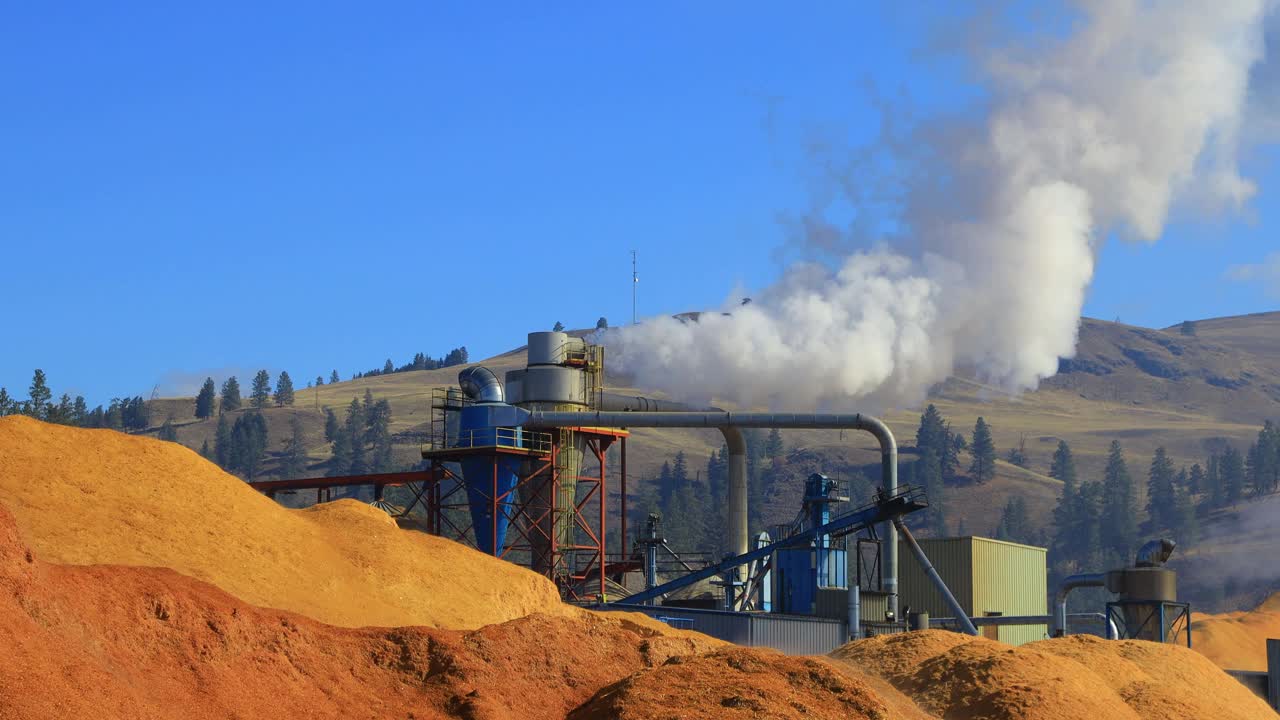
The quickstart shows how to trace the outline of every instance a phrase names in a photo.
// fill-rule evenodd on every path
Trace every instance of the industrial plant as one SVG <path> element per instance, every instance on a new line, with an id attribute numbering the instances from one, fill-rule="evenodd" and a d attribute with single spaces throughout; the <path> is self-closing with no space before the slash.
<path id="1" fill-rule="evenodd" d="M 469 366 L 458 375 L 458 387 L 432 390 L 430 440 L 422 447 L 425 471 L 252 483 L 261 492 L 315 490 L 319 500 L 338 487 L 373 486 L 374 504 L 394 515 L 424 514 L 427 532 L 471 544 L 481 552 L 527 567 L 553 581 L 566 601 L 601 611 L 642 612 L 670 626 L 697 631 L 741 645 L 770 647 L 792 654 L 825 654 L 853 639 L 939 627 L 1017 645 L 1080 631 L 1105 637 L 1191 645 L 1191 605 L 1177 600 L 1175 573 L 1165 566 L 1175 543 L 1158 539 L 1141 548 L 1132 566 L 1069 577 L 1057 588 L 1047 587 L 1046 548 L 975 536 L 916 539 L 904 519 L 929 506 L 924 490 L 898 483 L 898 444 L 885 422 L 867 415 L 739 412 L 607 391 L 604 347 L 582 337 L 554 331 L 528 334 L 527 366 L 499 376 L 483 366 Z M 632 428 L 714 429 L 723 434 L 729 462 L 725 517 L 727 557 L 689 562 L 665 542 L 662 518 L 651 513 L 642 527 L 628 527 L 627 438 Z M 852 508 L 839 483 L 818 472 L 805 479 L 802 504 L 793 521 L 750 536 L 744 428 L 858 430 L 872 435 L 881 451 L 879 487 L 871 504 Z M 1118 598 L 1083 612 L 1067 612 L 1067 595 L 1080 587 L 1104 587 Z M 386 503 L 385 492 L 391 486 L 404 487 L 411 499 L 404 507 Z M 617 446 L 618 492 L 608 492 L 610 450 Z"/>

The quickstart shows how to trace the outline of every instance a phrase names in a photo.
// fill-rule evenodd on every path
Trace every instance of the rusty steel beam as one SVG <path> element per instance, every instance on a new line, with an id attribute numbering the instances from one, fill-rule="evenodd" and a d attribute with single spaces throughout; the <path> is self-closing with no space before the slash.
<path id="1" fill-rule="evenodd" d="M 247 483 L 255 490 L 266 493 L 290 490 L 313 489 L 330 489 L 336 487 L 373 485 L 374 486 L 400 485 L 417 482 L 429 482 L 437 479 L 437 475 L 429 471 L 410 471 L 409 472 L 383 473 L 330 477 L 261 481 Z"/>

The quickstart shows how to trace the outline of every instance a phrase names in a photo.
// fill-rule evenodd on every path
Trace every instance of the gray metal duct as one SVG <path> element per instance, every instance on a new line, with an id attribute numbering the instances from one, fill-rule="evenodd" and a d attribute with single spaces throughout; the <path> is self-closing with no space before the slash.
<path id="1" fill-rule="evenodd" d="M 1080 587 L 1107 587 L 1107 573 L 1088 573 L 1070 576 L 1063 580 L 1058 589 L 1055 602 L 1055 636 L 1065 636 L 1067 628 L 1067 598 L 1071 591 Z"/>
<path id="2" fill-rule="evenodd" d="M 615 427 L 718 428 L 724 435 L 729 451 L 729 529 L 732 554 L 739 555 L 749 551 L 747 523 L 746 447 L 739 428 L 818 429 L 849 429 L 866 431 L 875 436 L 880 444 L 884 489 L 890 494 L 897 492 L 897 445 L 891 431 L 884 422 L 874 417 L 858 414 L 804 414 L 738 413 L 722 411 L 630 411 L 556 412 L 532 410 L 524 426 L 532 429 L 580 426 Z M 898 586 L 898 557 L 897 534 L 885 527 L 882 563 L 884 588 L 889 596 L 889 607 L 897 614 Z"/>
<path id="3" fill-rule="evenodd" d="M 459 385 L 468 398 L 477 402 L 491 402 L 500 403 L 505 402 L 505 398 L 503 386 L 494 373 L 486 367 L 477 365 L 462 370 L 458 376 Z"/>
<path id="4" fill-rule="evenodd" d="M 1135 567 L 1160 567 L 1164 565 L 1177 545 L 1174 541 L 1162 538 L 1147 542 L 1137 551 Z"/>

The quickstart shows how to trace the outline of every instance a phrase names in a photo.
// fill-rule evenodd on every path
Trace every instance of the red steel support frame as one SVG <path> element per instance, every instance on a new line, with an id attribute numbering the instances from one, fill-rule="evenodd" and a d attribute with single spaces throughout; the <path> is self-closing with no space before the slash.
<path id="1" fill-rule="evenodd" d="M 606 428 L 569 428 L 585 439 L 589 454 L 596 458 L 598 474 L 579 474 L 573 478 L 575 486 L 587 485 L 585 493 L 578 491 L 568 507 L 559 507 L 559 493 L 554 491 L 561 481 L 556 459 L 561 448 L 553 441 L 549 453 L 538 453 L 513 447 L 470 448 L 434 453 L 427 471 L 257 482 L 250 485 L 271 497 L 281 491 L 316 489 L 318 503 L 331 496 L 334 487 L 373 485 L 378 499 L 386 486 L 422 485 L 403 512 L 407 513 L 421 501 L 426 508 L 426 532 L 473 544 L 477 532 L 490 532 L 495 556 L 509 558 L 513 553 L 527 552 L 530 566 L 543 567 L 571 601 L 589 599 L 580 593 L 585 582 L 596 579 L 599 598 L 606 598 L 608 566 L 606 552 L 608 518 L 607 451 L 615 441 L 621 441 L 620 516 L 620 559 L 625 563 L 627 550 L 627 475 L 626 431 Z M 494 524 L 487 528 L 475 528 L 470 521 L 469 502 L 463 480 L 444 464 L 481 453 L 491 459 L 490 491 L 487 499 Z M 530 464 L 510 492 L 498 494 L 498 458 L 508 455 L 528 456 Z M 547 517 L 563 517 L 573 528 L 574 541 L 561 546 L 555 530 L 546 532 Z M 500 512 L 509 522 L 507 541 L 502 548 L 497 547 L 497 521 Z M 546 547 L 550 557 L 533 557 L 539 546 Z M 455 522 L 457 513 L 465 513 L 466 524 Z M 537 498 L 550 498 L 550 503 L 540 502 Z M 587 519 L 593 515 L 596 527 Z"/>

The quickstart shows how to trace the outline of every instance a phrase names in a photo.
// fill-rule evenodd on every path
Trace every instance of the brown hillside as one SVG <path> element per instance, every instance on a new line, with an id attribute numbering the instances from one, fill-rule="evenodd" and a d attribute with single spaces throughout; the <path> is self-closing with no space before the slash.
<path id="1" fill-rule="evenodd" d="M 1280 313 L 1196 321 L 1196 336 L 1182 336 L 1177 327 L 1162 331 L 1088 319 L 1082 320 L 1078 358 L 1063 362 L 1062 371 L 1036 391 L 1012 397 L 974 378 L 953 378 L 936 389 L 930 398 L 958 431 L 968 434 L 980 414 L 991 424 L 1000 455 L 1023 442 L 1031 464 L 1025 470 L 1001 463 L 993 483 L 948 489 L 945 500 L 953 518 L 963 517 L 970 532 L 990 532 L 1010 494 L 1025 496 L 1034 519 L 1045 524 L 1061 486 L 1046 475 L 1051 456 L 1060 438 L 1072 444 L 1082 478 L 1099 478 L 1111 440 L 1121 440 L 1135 476 L 1141 477 L 1156 447 L 1165 446 L 1176 464 L 1203 463 L 1209 449 L 1226 440 L 1247 447 L 1265 417 L 1280 418 L 1280 358 L 1275 349 L 1280 337 Z M 328 449 L 322 437 L 323 415 L 318 407 L 330 406 L 340 413 L 353 397 L 362 397 L 366 389 L 392 403 L 397 462 L 415 463 L 428 419 L 431 388 L 456 384 L 457 367 L 373 377 L 298 391 L 297 406 L 266 411 L 274 448 L 288 435 L 290 415 L 302 414 L 313 464 L 308 474 L 323 475 Z M 769 494 L 766 522 L 784 521 L 795 513 L 804 476 L 816 468 L 838 478 L 877 461 L 876 446 L 865 434 L 811 431 L 785 433 L 787 450 L 803 450 L 800 461 Z M 695 474 L 722 441 L 717 432 L 638 429 L 629 444 L 632 480 L 654 477 L 661 463 L 683 450 Z M 192 399 L 157 401 L 156 424 L 172 413 L 181 423 L 179 441 L 194 448 L 212 438 L 215 422 L 191 420 Z M 920 408 L 884 412 L 909 459 Z M 499 373 L 524 365 L 523 346 L 482 362 Z M 614 372 L 605 378 L 614 391 L 661 395 L 650 388 L 631 387 L 631 380 Z M 285 501 L 310 502 L 303 496 Z"/>

